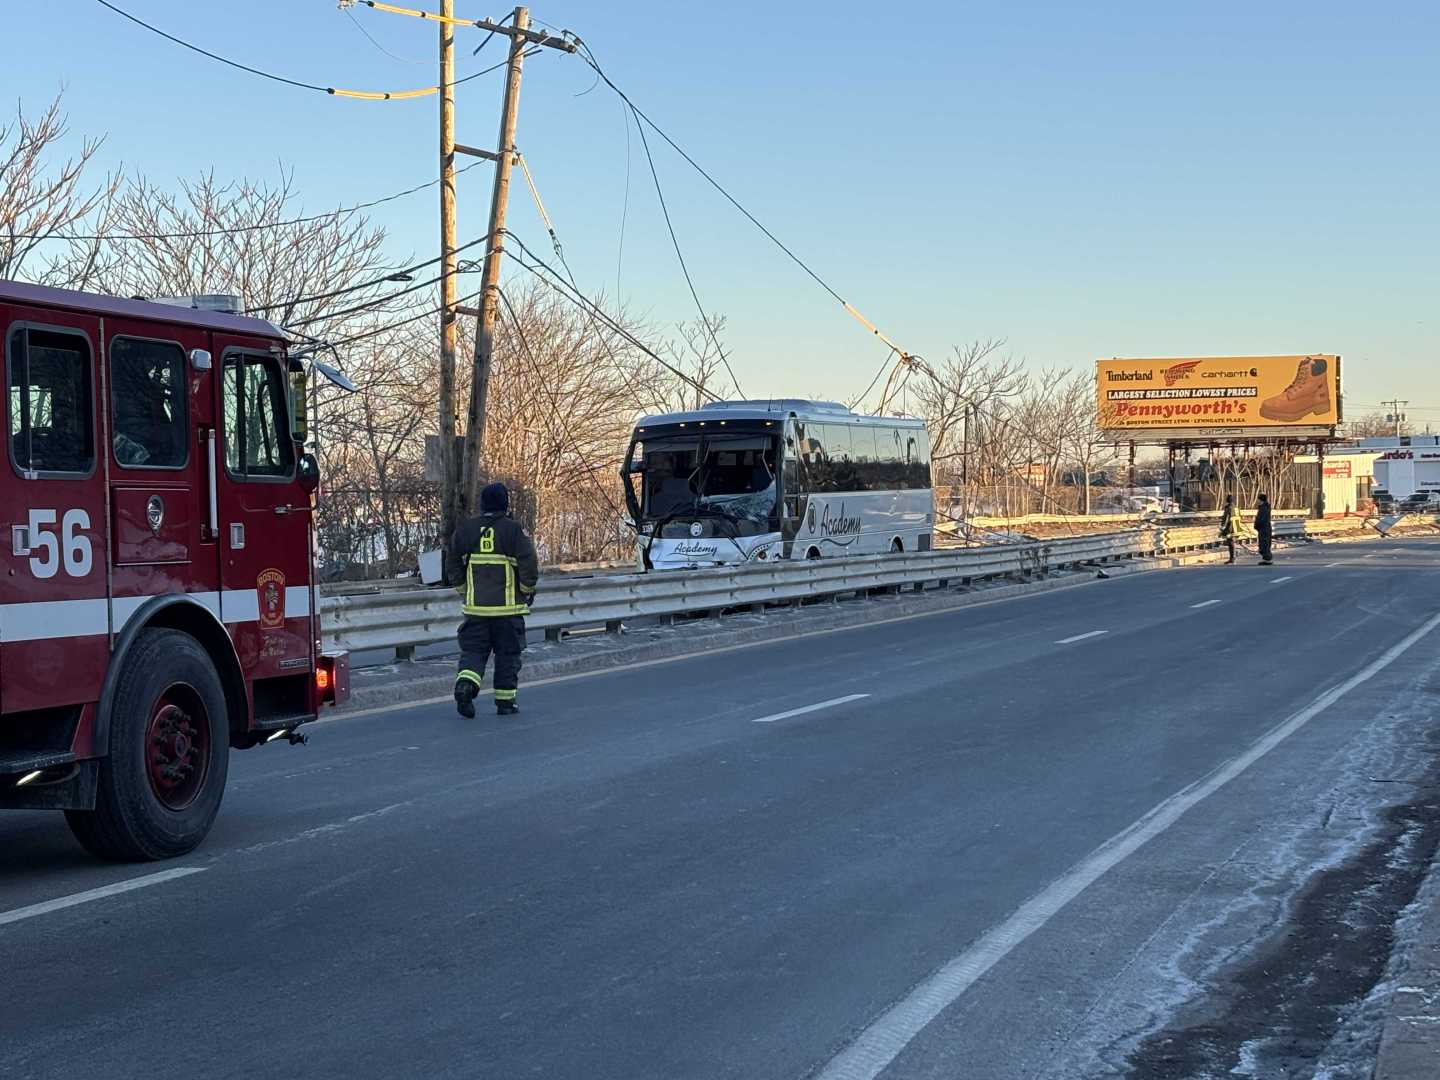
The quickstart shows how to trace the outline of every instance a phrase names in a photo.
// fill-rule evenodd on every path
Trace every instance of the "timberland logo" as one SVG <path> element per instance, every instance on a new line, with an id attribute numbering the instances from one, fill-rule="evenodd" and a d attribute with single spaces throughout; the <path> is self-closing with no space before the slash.
<path id="1" fill-rule="evenodd" d="M 1108 382 L 1154 381 L 1155 376 L 1153 370 L 1137 371 L 1112 371 L 1107 373 Z"/>
<path id="2" fill-rule="evenodd" d="M 1199 364 L 1198 359 L 1175 364 L 1165 369 L 1163 375 L 1166 386 L 1172 386 L 1177 382 L 1189 378 Z"/>

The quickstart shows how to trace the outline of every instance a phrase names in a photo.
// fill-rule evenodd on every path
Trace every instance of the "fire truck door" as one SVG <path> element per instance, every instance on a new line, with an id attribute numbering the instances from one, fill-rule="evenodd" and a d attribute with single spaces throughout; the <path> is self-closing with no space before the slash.
<path id="1" fill-rule="evenodd" d="M 221 615 L 230 630 L 247 677 L 259 680 L 311 671 L 314 647 L 310 628 L 309 498 L 296 479 L 297 454 L 289 412 L 289 379 L 284 359 L 265 348 L 229 343 L 216 334 L 221 423 L 217 484 L 221 558 Z"/>
<path id="2" fill-rule="evenodd" d="M 96 701 L 108 656 L 109 615 L 106 588 L 105 503 L 98 435 L 100 320 L 94 316 L 18 306 L 0 306 L 0 333 L 4 334 L 7 388 L 4 478 L 0 483 L 0 550 L 5 565 L 0 577 L 0 673 L 6 713 Z"/>
<path id="3" fill-rule="evenodd" d="M 218 604 L 218 566 L 204 530 L 205 448 L 193 433 L 213 423 L 213 412 L 207 398 L 212 376 L 203 363 L 191 363 L 194 350 L 208 350 L 208 333 L 195 328 L 130 320 L 106 320 L 106 381 L 108 390 L 110 515 L 112 624 L 117 634 L 145 601 L 157 594 L 183 592 Z"/>

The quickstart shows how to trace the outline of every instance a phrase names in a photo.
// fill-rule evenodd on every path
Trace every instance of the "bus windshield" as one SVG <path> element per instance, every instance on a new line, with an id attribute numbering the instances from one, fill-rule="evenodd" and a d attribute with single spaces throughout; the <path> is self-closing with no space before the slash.
<path id="1" fill-rule="evenodd" d="M 777 489 L 776 468 L 777 438 L 767 435 L 697 435 L 659 435 L 632 448 L 630 471 L 625 476 L 628 485 L 638 473 L 640 488 L 637 496 L 643 522 L 648 523 L 716 516 L 746 527 L 745 532 L 768 527 L 776 507 Z"/>

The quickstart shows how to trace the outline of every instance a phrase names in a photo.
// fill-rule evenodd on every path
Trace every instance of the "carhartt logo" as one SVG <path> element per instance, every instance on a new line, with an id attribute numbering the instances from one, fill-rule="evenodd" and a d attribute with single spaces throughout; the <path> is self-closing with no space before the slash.
<path id="1" fill-rule="evenodd" d="M 1166 368 L 1163 374 L 1166 386 L 1172 386 L 1177 382 L 1187 378 L 1193 373 L 1201 361 L 1193 360 L 1179 363 Z"/>
<path id="2" fill-rule="evenodd" d="M 1108 381 L 1115 382 L 1154 381 L 1154 371 L 1114 371 L 1106 373 Z"/>

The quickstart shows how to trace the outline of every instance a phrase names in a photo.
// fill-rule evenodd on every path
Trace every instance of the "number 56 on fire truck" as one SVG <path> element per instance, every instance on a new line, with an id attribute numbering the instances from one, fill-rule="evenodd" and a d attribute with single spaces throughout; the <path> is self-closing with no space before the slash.
<path id="1" fill-rule="evenodd" d="M 285 738 L 326 704 L 349 696 L 346 657 L 319 651 L 311 497 L 319 482 L 315 459 L 306 452 L 305 371 L 288 355 L 285 334 L 264 320 L 181 304 L 118 299 L 0 281 L 0 335 L 5 359 L 5 433 L 0 464 L 0 807 L 63 809 L 76 838 L 93 854 L 115 859 L 155 859 L 186 853 L 204 838 L 219 810 L 230 752 Z"/>

